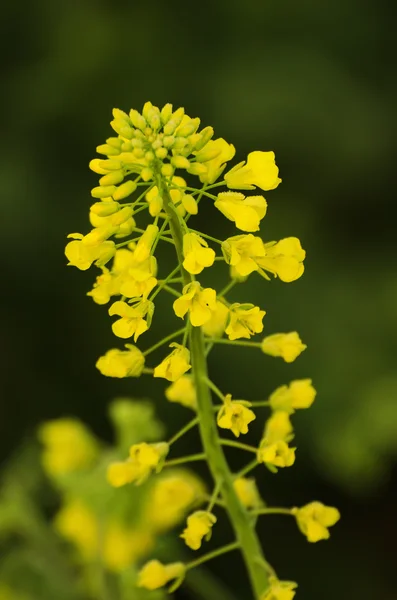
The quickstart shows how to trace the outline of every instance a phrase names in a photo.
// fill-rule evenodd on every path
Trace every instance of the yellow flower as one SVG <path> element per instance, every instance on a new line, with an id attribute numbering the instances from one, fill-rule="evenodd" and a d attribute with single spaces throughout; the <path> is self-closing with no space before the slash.
<path id="1" fill-rule="evenodd" d="M 254 271 L 258 269 L 258 261 L 261 257 L 265 257 L 266 251 L 263 242 L 259 237 L 250 234 L 246 235 L 240 235 L 229 238 L 222 243 L 222 249 L 226 262 L 232 266 L 237 274 L 242 277 L 246 277 Z"/>
<path id="2" fill-rule="evenodd" d="M 157 236 L 159 232 L 159 228 L 153 224 L 149 224 L 142 235 L 138 241 L 133 253 L 135 261 L 139 263 L 145 261 L 150 257 L 153 245 L 156 240 Z"/>
<path id="3" fill-rule="evenodd" d="M 193 550 L 197 550 L 201 547 L 201 543 L 204 536 L 208 541 L 213 526 L 216 522 L 216 517 L 211 512 L 201 510 L 193 513 L 187 519 L 187 525 L 180 537 L 185 540 L 186 545 Z"/>
<path id="4" fill-rule="evenodd" d="M 117 315 L 122 318 L 112 324 L 113 333 L 117 336 L 124 339 L 134 336 L 135 343 L 140 335 L 149 329 L 150 324 L 154 309 L 154 304 L 148 300 L 143 300 L 133 306 L 128 305 L 126 302 L 121 301 L 117 301 L 112 304 L 108 311 L 110 316 Z"/>
<path id="5" fill-rule="evenodd" d="M 191 509 L 203 496 L 206 491 L 202 481 L 194 474 L 184 469 L 174 469 L 161 473 L 154 481 L 147 498 L 143 520 L 147 527 L 158 533 L 160 533 L 172 528 L 183 520 L 187 510 Z"/>
<path id="6" fill-rule="evenodd" d="M 216 309 L 216 293 L 214 289 L 210 288 L 203 289 L 198 282 L 195 281 L 187 285 L 183 288 L 183 295 L 174 302 L 173 306 L 175 314 L 182 319 L 189 312 L 190 321 L 193 326 L 201 326 L 210 320 L 212 315 Z"/>
<path id="7" fill-rule="evenodd" d="M 290 383 L 289 386 L 285 385 L 278 388 L 271 394 L 269 401 L 271 408 L 276 411 L 285 411 L 292 414 L 295 410 L 309 408 L 314 401 L 316 395 L 316 391 L 312 385 L 312 379 L 304 379 L 302 380 L 295 380 Z"/>
<path id="8" fill-rule="evenodd" d="M 256 484 L 255 480 L 252 478 L 247 478 L 241 477 L 234 480 L 233 485 L 236 493 L 241 503 L 247 508 L 255 508 L 259 507 L 262 503 Z"/>
<path id="9" fill-rule="evenodd" d="M 307 538 L 308 542 L 317 542 L 324 539 L 328 539 L 330 536 L 328 528 L 336 524 L 340 518 L 340 513 L 336 508 L 326 506 L 319 502 L 314 501 L 300 508 L 293 508 L 292 513 L 296 518 L 298 526 L 301 531 Z"/>
<path id="10" fill-rule="evenodd" d="M 73 241 L 68 243 L 65 249 L 65 254 L 69 261 L 67 265 L 75 266 L 81 270 L 86 270 L 90 268 L 93 262 L 95 262 L 97 266 L 103 266 L 110 260 L 116 251 L 116 247 L 113 241 L 103 241 L 96 244 L 86 243 L 87 237 L 80 234 L 71 234 L 67 237 L 75 239 Z"/>
<path id="11" fill-rule="evenodd" d="M 96 441 L 87 428 L 76 419 L 66 418 L 46 422 L 41 427 L 39 431 L 39 436 L 41 441 L 44 445 L 44 451 L 42 457 L 42 461 L 44 468 L 49 475 L 54 476 L 61 475 L 76 471 L 90 467 L 98 455 L 98 446 Z"/>
<path id="12" fill-rule="evenodd" d="M 191 376 L 187 375 L 183 375 L 169 386 L 165 391 L 165 395 L 168 401 L 172 402 L 176 402 L 186 407 L 196 410 L 197 404 L 197 397 L 195 387 Z"/>
<path id="13" fill-rule="evenodd" d="M 203 149 L 196 153 L 196 157 L 197 161 L 205 164 L 207 171 L 199 176 L 201 183 L 213 184 L 222 173 L 226 166 L 226 162 L 232 159 L 235 154 L 235 149 L 233 145 L 227 143 L 222 137 L 215 140 L 211 140 L 205 145 Z"/>
<path id="14" fill-rule="evenodd" d="M 191 274 L 200 274 L 204 268 L 213 265 L 215 258 L 215 252 L 213 249 L 209 248 L 207 242 L 197 234 L 193 233 L 186 233 L 183 238 L 183 252 L 185 259 L 183 263 L 184 268 Z"/>
<path id="15" fill-rule="evenodd" d="M 186 181 L 181 177 L 177 176 L 173 176 L 170 183 L 178 187 L 176 188 L 171 188 L 169 191 L 172 202 L 178 205 L 177 210 L 180 216 L 184 216 L 185 210 L 182 201 L 184 194 L 184 190 L 186 187 Z M 152 216 L 156 216 L 161 212 L 163 205 L 163 200 L 160 194 L 157 186 L 155 186 L 149 190 L 145 197 L 149 205 L 149 211 Z"/>
<path id="16" fill-rule="evenodd" d="M 91 559 L 97 555 L 99 548 L 99 531 L 97 518 L 93 512 L 83 503 L 79 500 L 70 498 L 56 515 L 54 523 L 56 530 L 65 538 L 76 545 L 83 558 L 87 560 Z"/>
<path id="17" fill-rule="evenodd" d="M 280 581 L 274 577 L 269 577 L 269 583 L 270 587 L 266 591 L 261 597 L 260 600 L 292 600 L 295 596 L 297 586 L 296 582 Z"/>
<path id="18" fill-rule="evenodd" d="M 161 443 L 152 444 L 142 443 L 131 446 L 129 459 L 124 462 L 111 463 L 108 468 L 107 475 L 108 482 L 114 487 L 119 487 L 133 482 L 139 485 L 144 482 L 155 469 L 159 469 L 163 461 L 169 450 L 168 443 L 161 442 Z"/>
<path id="19" fill-rule="evenodd" d="M 171 343 L 169 347 L 176 348 L 156 367 L 155 367 L 153 376 L 167 379 L 168 381 L 175 382 L 191 368 L 190 361 L 190 351 L 185 347 L 177 343 Z"/>
<path id="20" fill-rule="evenodd" d="M 283 411 L 277 411 L 268 419 L 266 423 L 264 435 L 260 443 L 257 456 L 259 462 L 267 463 L 276 467 L 285 467 L 292 466 L 295 461 L 295 448 L 289 448 L 288 443 L 293 437 L 292 433 L 293 429 L 287 412 Z"/>
<path id="21" fill-rule="evenodd" d="M 279 170 L 275 163 L 275 156 L 274 152 L 269 152 L 255 151 L 248 154 L 247 162 L 243 161 L 231 169 L 225 176 L 226 186 L 232 189 L 252 189 L 256 186 L 266 191 L 275 189 L 282 180 L 278 177 Z"/>
<path id="22" fill-rule="evenodd" d="M 290 363 L 294 361 L 307 347 L 301 340 L 297 332 L 292 332 L 288 333 L 279 333 L 268 336 L 261 341 L 261 348 L 264 353 L 276 357 L 282 357 L 286 363 Z"/>
<path id="23" fill-rule="evenodd" d="M 215 203 L 215 207 L 228 219 L 234 222 L 237 228 L 243 231 L 250 232 L 254 232 L 259 230 L 260 222 L 266 214 L 267 206 L 267 202 L 263 196 L 255 196 L 245 197 L 242 193 L 236 192 L 220 192 Z"/>
<path id="24" fill-rule="evenodd" d="M 154 539 L 151 532 L 135 530 L 116 522 L 110 522 L 106 528 L 103 550 L 103 561 L 109 570 L 116 573 L 122 572 L 143 556 L 147 555 L 152 549 L 154 545 Z"/>
<path id="25" fill-rule="evenodd" d="M 128 350 L 124 351 L 117 349 L 112 349 L 98 359 L 96 366 L 103 376 L 120 378 L 129 377 L 139 377 L 143 371 L 145 360 L 141 351 L 136 347 L 130 344 L 126 344 L 125 346 Z"/>
<path id="26" fill-rule="evenodd" d="M 219 427 L 231 430 L 237 438 L 241 434 L 246 434 L 248 431 L 248 424 L 253 421 L 256 417 L 252 410 L 249 409 L 250 403 L 242 401 L 231 401 L 232 396 L 228 393 L 224 399 L 224 404 L 218 413 L 217 419 L 217 423 Z"/>
<path id="27" fill-rule="evenodd" d="M 142 587 L 150 590 L 154 590 L 163 587 L 171 580 L 183 577 L 185 572 L 185 568 L 184 564 L 180 562 L 164 565 L 157 560 L 151 560 L 143 566 L 138 575 L 138 587 Z"/>
<path id="28" fill-rule="evenodd" d="M 302 248 L 299 239 L 294 237 L 289 237 L 276 242 L 270 242 L 265 244 L 265 249 L 266 255 L 258 259 L 258 265 L 262 268 L 272 273 L 280 278 L 283 282 L 291 282 L 296 280 L 301 277 L 304 271 L 303 259 L 304 261 L 306 254 Z"/>
<path id="29" fill-rule="evenodd" d="M 229 313 L 229 309 L 224 303 L 217 300 L 215 310 L 212 314 L 210 319 L 202 326 L 202 330 L 205 335 L 209 337 L 220 337 L 224 334 Z"/>
<path id="30" fill-rule="evenodd" d="M 262 320 L 266 313 L 258 307 L 248 303 L 245 304 L 235 303 L 229 307 L 229 322 L 225 330 L 230 340 L 234 340 L 242 338 L 249 338 L 254 334 L 262 332 L 263 328 Z"/>

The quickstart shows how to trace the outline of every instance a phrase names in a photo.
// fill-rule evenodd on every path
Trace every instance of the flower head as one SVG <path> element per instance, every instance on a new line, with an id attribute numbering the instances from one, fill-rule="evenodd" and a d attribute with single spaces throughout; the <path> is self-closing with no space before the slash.
<path id="1" fill-rule="evenodd" d="M 304 271 L 303 261 L 306 255 L 305 251 L 302 248 L 299 239 L 294 237 L 289 237 L 276 242 L 270 242 L 265 244 L 265 255 L 258 259 L 258 265 L 265 270 L 270 272 L 277 276 L 284 282 L 291 282 L 296 280 L 301 277 Z"/>
<path id="2" fill-rule="evenodd" d="M 248 424 L 253 421 L 256 417 L 252 410 L 248 409 L 249 403 L 237 400 L 233 401 L 231 395 L 227 394 L 224 400 L 224 404 L 218 413 L 217 420 L 218 426 L 225 429 L 230 429 L 237 438 L 241 434 L 246 434 L 248 431 Z"/>
<path id="3" fill-rule="evenodd" d="M 67 237 L 75 239 L 68 243 L 65 249 L 65 254 L 69 261 L 68 265 L 74 266 L 81 270 L 88 270 L 95 261 L 97 266 L 103 266 L 110 260 L 116 251 L 116 247 L 113 241 L 101 241 L 96 244 L 87 242 L 87 236 L 83 236 L 82 234 L 71 234 Z"/>
<path id="4" fill-rule="evenodd" d="M 317 542 L 324 539 L 328 539 L 330 536 L 328 528 L 336 524 L 340 518 L 340 514 L 337 508 L 325 506 L 324 504 L 314 501 L 300 508 L 293 509 L 292 512 L 296 518 L 298 526 L 301 531 L 307 538 L 308 542 Z"/>
<path id="5" fill-rule="evenodd" d="M 220 337 L 224 334 L 229 313 L 228 307 L 221 301 L 217 300 L 215 309 L 212 313 L 210 319 L 202 326 L 202 330 L 205 335 L 209 337 Z"/>
<path id="6" fill-rule="evenodd" d="M 148 300 L 143 300 L 132 306 L 122 301 L 115 301 L 109 309 L 109 316 L 117 315 L 121 317 L 120 319 L 113 323 L 112 328 L 115 335 L 125 339 L 133 336 L 135 342 L 141 334 L 148 330 L 150 325 L 152 316 L 154 311 L 154 304 Z"/>
<path id="7" fill-rule="evenodd" d="M 169 347 L 175 348 L 154 370 L 154 377 L 161 377 L 173 382 L 177 381 L 184 374 L 191 369 L 190 360 L 190 353 L 187 348 L 177 343 L 171 343 Z"/>
<path id="8" fill-rule="evenodd" d="M 128 349 L 124 351 L 117 349 L 111 349 L 103 356 L 98 359 L 96 366 L 101 373 L 106 376 L 119 378 L 130 377 L 139 377 L 143 371 L 145 359 L 141 351 L 136 347 L 130 344 L 124 346 Z"/>
<path id="9" fill-rule="evenodd" d="M 186 233 L 183 238 L 183 252 L 185 259 L 183 263 L 184 268 L 191 274 L 200 274 L 204 268 L 213 265 L 215 258 L 215 251 L 209 247 L 205 240 L 195 233 Z"/>
<path id="10" fill-rule="evenodd" d="M 284 581 L 280 581 L 274 577 L 270 577 L 269 580 L 270 587 L 266 591 L 261 597 L 260 600 L 292 600 L 295 596 L 297 585 L 295 582 Z"/>
<path id="11" fill-rule="evenodd" d="M 197 396 L 195 387 L 191 376 L 187 375 L 183 375 L 170 385 L 165 391 L 166 398 L 171 402 L 175 402 L 192 409 L 195 410 L 197 406 Z"/>
<path id="12" fill-rule="evenodd" d="M 229 307 L 229 322 L 225 330 L 230 340 L 234 340 L 242 338 L 249 338 L 255 334 L 262 332 L 263 328 L 262 320 L 266 313 L 258 307 L 248 303 L 245 304 L 235 303 Z"/>
<path id="13" fill-rule="evenodd" d="M 282 333 L 270 335 L 263 339 L 261 346 L 262 351 L 266 354 L 276 357 L 282 357 L 285 362 L 289 363 L 294 361 L 307 347 L 301 340 L 297 332 L 291 332 L 289 333 Z"/>
<path id="14" fill-rule="evenodd" d="M 267 421 L 265 427 L 264 435 L 260 443 L 257 456 L 258 462 L 262 462 L 275 467 L 288 467 L 293 465 L 295 461 L 295 448 L 289 448 L 288 443 L 293 437 L 292 433 L 293 429 L 287 412 L 283 411 L 276 411 Z"/>
<path id="15" fill-rule="evenodd" d="M 263 196 L 255 196 L 245 197 L 242 193 L 236 192 L 220 192 L 215 203 L 215 207 L 228 219 L 234 222 L 237 228 L 243 231 L 250 232 L 258 231 L 260 222 L 266 214 L 267 206 L 267 202 Z"/>
<path id="16" fill-rule="evenodd" d="M 145 481 L 152 472 L 154 470 L 159 468 L 169 450 L 169 445 L 163 442 L 152 444 L 142 443 L 131 446 L 129 459 L 124 462 L 111 463 L 108 468 L 107 475 L 108 482 L 114 487 L 119 487 L 133 482 L 139 485 Z"/>
<path id="17" fill-rule="evenodd" d="M 194 327 L 201 326 L 210 320 L 212 315 L 216 309 L 216 293 L 214 289 L 210 288 L 203 289 L 198 282 L 194 281 L 183 288 L 183 294 L 180 298 L 176 299 L 173 305 L 174 311 L 178 317 L 183 318 L 189 311 L 190 322 Z"/>
<path id="18" fill-rule="evenodd" d="M 151 560 L 143 566 L 138 575 L 138 586 L 150 590 L 154 590 L 165 586 L 170 581 L 182 577 L 185 572 L 185 567 L 183 563 L 179 562 L 164 565 L 157 560 Z"/>
<path id="19" fill-rule="evenodd" d="M 294 380 L 287 386 L 285 385 L 278 388 L 270 395 L 269 402 L 273 411 L 285 411 L 292 414 L 295 410 L 309 408 L 314 401 L 316 395 L 316 391 L 312 385 L 311 379 Z"/>
<path id="20" fill-rule="evenodd" d="M 247 508 L 256 508 L 262 504 L 262 501 L 259 494 L 256 484 L 255 479 L 251 478 L 240 477 L 234 480 L 233 485 L 237 495 L 241 503 Z"/>
<path id="21" fill-rule="evenodd" d="M 266 254 L 265 248 L 262 239 L 249 233 L 248 235 L 240 235 L 229 238 L 222 243 L 222 249 L 226 262 L 232 266 L 237 274 L 242 277 L 246 277 L 254 271 L 258 269 L 258 260 Z"/>
<path id="22" fill-rule="evenodd" d="M 180 537 L 185 540 L 186 545 L 190 547 L 193 551 L 199 549 L 203 538 L 210 535 L 211 530 L 217 519 L 213 514 L 207 511 L 200 510 L 195 512 L 188 517 L 187 521 L 187 525 Z"/>
<path id="23" fill-rule="evenodd" d="M 247 162 L 243 161 L 231 169 L 225 176 L 226 186 L 232 189 L 252 189 L 256 186 L 266 191 L 275 189 L 282 180 L 278 177 L 279 170 L 275 163 L 275 156 L 274 152 L 269 152 L 255 151 L 248 154 Z"/>

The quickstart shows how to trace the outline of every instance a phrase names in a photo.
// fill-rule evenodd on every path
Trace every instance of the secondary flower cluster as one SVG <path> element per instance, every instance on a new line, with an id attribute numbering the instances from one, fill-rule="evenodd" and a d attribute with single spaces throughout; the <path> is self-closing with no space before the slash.
<path id="1" fill-rule="evenodd" d="M 200 130 L 200 119 L 187 116 L 182 108 L 174 110 L 169 103 L 160 109 L 147 101 L 141 113 L 132 109 L 128 114 L 115 108 L 111 125 L 116 135 L 107 139 L 96 151 L 105 157 L 92 159 L 89 167 L 100 176 L 99 184 L 90 191 L 94 200 L 88 216 L 93 229 L 86 234 L 71 234 L 65 252 L 70 264 L 84 271 L 93 264 L 101 270 L 89 294 L 97 304 L 110 304 L 108 314 L 116 318 L 111 328 L 116 337 L 137 343 L 155 321 L 155 309 L 158 293 L 172 294 L 174 316 L 183 321 L 183 326 L 144 351 L 132 343 L 108 350 L 95 364 L 103 375 L 117 378 L 138 377 L 145 373 L 171 382 L 164 393 L 169 401 L 179 403 L 197 412 L 197 417 L 167 442 L 132 444 L 128 459 L 110 463 L 107 474 L 109 483 L 116 488 L 132 483 L 139 485 L 152 474 L 184 459 L 168 459 L 174 442 L 195 425 L 202 427 L 200 398 L 197 391 L 191 341 L 193 331 L 201 331 L 207 355 L 217 343 L 258 348 L 265 354 L 292 362 L 307 348 L 296 332 L 273 333 L 258 341 L 250 339 L 264 330 L 265 309 L 248 302 L 229 301 L 227 297 L 233 288 L 254 273 L 269 281 L 271 274 L 284 282 L 293 282 L 303 275 L 305 253 L 296 237 L 264 242 L 257 233 L 267 212 L 267 201 L 262 194 L 245 195 L 247 190 L 273 191 L 281 181 L 273 152 L 255 151 L 229 170 L 226 165 L 235 155 L 235 147 L 221 138 L 215 139 L 211 126 Z M 221 445 L 239 447 L 255 455 L 254 464 L 242 473 L 233 476 L 233 492 L 247 511 L 257 515 L 272 511 L 264 508 L 253 479 L 243 476 L 261 462 L 272 471 L 294 465 L 296 448 L 291 446 L 293 430 L 290 417 L 296 410 L 310 407 L 316 394 L 310 379 L 300 379 L 280 387 L 264 401 L 233 400 L 231 394 L 224 395 L 209 378 L 201 378 L 221 404 L 213 406 L 218 429 L 230 430 L 235 437 L 247 434 L 250 423 L 256 418 L 255 407 L 270 406 L 271 414 L 265 423 L 263 436 L 256 448 L 230 439 L 218 439 Z M 336 510 L 315 502 L 304 507 L 280 510 L 295 517 L 301 530 L 312 543 L 328 536 L 328 528 L 340 518 Z M 216 504 L 228 508 L 226 500 L 218 500 L 220 482 L 216 483 L 206 509 L 196 510 L 189 515 L 181 537 L 191 549 L 196 550 L 209 538 L 217 519 L 212 510 Z M 189 221 L 205 203 L 224 215 L 239 232 L 224 240 L 192 228 Z M 140 571 L 139 586 L 154 590 L 174 579 L 179 586 L 190 566 L 179 563 L 164 565 L 153 559 Z M 290 600 L 295 596 L 296 583 L 280 582 L 273 574 L 260 600 Z M 156 252 L 159 243 L 175 245 L 178 263 L 168 274 L 159 276 Z M 228 265 L 229 283 L 218 291 L 204 284 L 205 272 L 219 262 Z M 147 365 L 148 356 L 169 343 L 170 350 L 160 361 Z M 195 188 L 186 182 L 189 176 L 197 176 L 201 185 Z M 222 185 L 227 191 L 216 191 Z"/>

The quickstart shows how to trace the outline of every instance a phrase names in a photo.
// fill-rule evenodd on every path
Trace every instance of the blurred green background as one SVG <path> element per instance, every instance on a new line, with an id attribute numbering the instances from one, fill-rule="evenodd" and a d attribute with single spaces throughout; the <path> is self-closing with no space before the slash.
<path id="1" fill-rule="evenodd" d="M 327 543 L 310 546 L 290 523 L 276 517 L 260 525 L 266 553 L 281 577 L 299 581 L 299 598 L 306 600 L 344 598 L 388 600 L 396 599 L 395 562 L 397 483 L 397 332 L 396 211 L 393 181 L 396 146 L 395 110 L 397 95 L 393 51 L 395 5 L 387 1 L 346 0 L 334 3 L 263 0 L 141 3 L 125 0 L 39 1 L 3 5 L 0 37 L 3 84 L 1 187 L 2 338 L 1 359 L 0 450 L 4 461 L 41 420 L 71 414 L 79 416 L 104 438 L 111 436 L 105 408 L 116 395 L 151 396 L 171 432 L 186 420 L 184 409 L 166 404 L 162 384 L 145 379 L 117 381 L 103 378 L 93 367 L 98 356 L 115 344 L 106 311 L 86 297 L 95 275 L 67 268 L 63 252 L 67 232 L 88 231 L 89 192 L 98 179 L 87 167 L 97 145 L 110 135 L 111 108 L 140 108 L 147 99 L 158 105 L 171 102 L 215 127 L 216 136 L 235 144 L 239 161 L 251 150 L 275 150 L 283 184 L 267 196 L 270 207 L 261 232 L 267 241 L 296 234 L 307 252 L 305 277 L 293 284 L 267 283 L 254 276 L 234 297 L 258 303 L 267 310 L 265 332 L 298 330 L 309 348 L 292 366 L 254 354 L 217 349 L 211 356 L 211 371 L 220 387 L 238 397 L 257 399 L 294 378 L 312 377 L 319 394 L 313 408 L 296 416 L 298 455 L 296 466 L 275 476 L 259 470 L 261 491 L 269 504 L 300 505 L 315 499 L 340 507 L 342 519 Z M 212 568 L 244 597 L 244 569 L 237 555 L 213 562 Z M 235 233 L 231 223 L 212 212 L 197 217 L 197 228 L 205 223 L 222 238 Z M 165 330 L 166 311 L 157 311 L 157 333 L 148 333 L 147 344 Z M 194 451 L 198 440 L 185 441 L 185 450 Z"/>

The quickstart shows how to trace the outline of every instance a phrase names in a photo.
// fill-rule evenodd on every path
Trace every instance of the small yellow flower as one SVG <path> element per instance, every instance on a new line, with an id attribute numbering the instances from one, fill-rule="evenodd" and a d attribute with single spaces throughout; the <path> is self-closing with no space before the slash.
<path id="1" fill-rule="evenodd" d="M 180 562 L 164 565 L 157 560 L 151 560 L 143 566 L 138 575 L 138 586 L 150 590 L 154 590 L 163 587 L 171 580 L 183 577 L 185 570 L 184 564 Z"/>
<path id="2" fill-rule="evenodd" d="M 237 400 L 233 401 L 231 394 L 226 394 L 224 400 L 224 404 L 218 413 L 217 419 L 217 423 L 219 427 L 231 430 L 237 438 L 241 434 L 246 434 L 248 431 L 248 424 L 253 421 L 256 417 L 252 410 L 248 409 L 249 403 Z"/>
<path id="3" fill-rule="evenodd" d="M 265 249 L 266 255 L 258 259 L 258 265 L 265 270 L 270 272 L 279 277 L 284 282 L 291 282 L 296 280 L 302 276 L 304 269 L 303 260 L 305 259 L 306 253 L 302 248 L 299 240 L 294 237 L 289 237 L 276 242 L 265 243 Z"/>
<path id="4" fill-rule="evenodd" d="M 173 203 L 178 205 L 177 210 L 180 216 L 184 216 L 185 212 L 185 209 L 183 205 L 182 200 L 186 186 L 186 181 L 181 177 L 177 176 L 173 176 L 170 183 L 178 187 L 169 189 L 170 196 Z M 159 193 L 158 187 L 155 186 L 149 190 L 145 197 L 149 205 L 149 211 L 152 216 L 157 216 L 161 212 L 163 205 L 163 200 Z"/>
<path id="5" fill-rule="evenodd" d="M 126 569 L 143 556 L 147 555 L 153 548 L 155 540 L 150 532 L 136 530 L 117 522 L 110 522 L 106 528 L 103 545 L 103 562 L 109 570 L 115 573 L 120 573 Z"/>
<path id="6" fill-rule="evenodd" d="M 108 311 L 110 316 L 117 315 L 121 317 L 121 318 L 112 324 L 113 333 L 120 338 L 126 339 L 134 336 L 135 343 L 140 335 L 149 329 L 150 324 L 154 309 L 154 304 L 148 300 L 143 300 L 133 306 L 128 305 L 126 302 L 121 301 L 117 301 L 112 304 Z"/>
<path id="7" fill-rule="evenodd" d="M 234 340 L 242 338 L 249 338 L 255 334 L 262 332 L 263 328 L 262 320 L 266 313 L 258 307 L 248 303 L 245 304 L 235 303 L 229 307 L 229 322 L 225 330 L 230 340 Z"/>
<path id="8" fill-rule="evenodd" d="M 185 259 L 183 263 L 184 268 L 191 274 L 200 274 L 205 267 L 209 267 L 213 265 L 215 258 L 215 252 L 213 249 L 209 248 L 207 242 L 197 234 L 193 233 L 186 233 L 183 238 L 183 252 Z"/>
<path id="9" fill-rule="evenodd" d="M 294 361 L 307 347 L 301 340 L 297 332 L 291 332 L 289 333 L 280 333 L 271 335 L 264 338 L 261 344 L 261 348 L 264 353 L 276 357 L 282 357 L 286 363 L 290 363 Z"/>
<path id="10" fill-rule="evenodd" d="M 276 467 L 288 467 L 293 465 L 295 461 L 295 448 L 289 448 L 288 443 L 293 437 L 292 433 L 293 429 L 287 412 L 283 411 L 277 411 L 268 419 L 266 423 L 264 435 L 260 443 L 257 456 L 259 462 L 267 463 Z"/>
<path id="11" fill-rule="evenodd" d="M 312 379 L 304 379 L 302 380 L 295 380 L 290 383 L 289 386 L 285 385 L 278 388 L 270 396 L 269 401 L 271 408 L 275 411 L 285 411 L 291 414 L 298 409 L 302 409 L 309 408 L 314 401 L 316 395 L 316 391 L 312 385 Z"/>
<path id="12" fill-rule="evenodd" d="M 267 208 L 267 202 L 263 196 L 255 196 L 245 197 L 242 193 L 236 192 L 220 192 L 215 203 L 215 207 L 228 219 L 234 222 L 237 228 L 246 232 L 254 232 L 259 230 L 260 221 L 264 218 Z"/>
<path id="13" fill-rule="evenodd" d="M 226 262 L 232 266 L 237 274 L 242 277 L 246 277 L 254 271 L 258 269 L 258 260 L 263 257 L 265 257 L 266 251 L 263 242 L 259 237 L 250 234 L 246 235 L 240 235 L 229 238 L 222 243 L 222 249 Z"/>
<path id="14" fill-rule="evenodd" d="M 219 139 L 209 141 L 196 155 L 197 161 L 203 163 L 206 167 L 207 171 L 199 176 L 201 183 L 213 184 L 222 173 L 226 166 L 226 162 L 230 161 L 235 156 L 235 149 L 233 145 L 228 143 L 222 138 L 217 138 Z"/>
<path id="15" fill-rule="evenodd" d="M 88 270 L 95 261 L 97 266 L 103 266 L 111 259 L 116 251 L 116 247 L 113 241 L 104 241 L 97 244 L 89 244 L 84 242 L 86 238 L 81 234 L 70 234 L 68 237 L 76 238 L 74 240 L 68 243 L 65 249 L 65 254 L 69 261 L 67 265 L 75 266 L 81 270 Z"/>
<path id="16" fill-rule="evenodd" d="M 279 440 L 290 441 L 293 437 L 293 429 L 288 412 L 280 410 L 274 413 L 270 416 L 266 422 L 264 436 L 268 442 L 272 443 Z"/>
<path id="17" fill-rule="evenodd" d="M 175 314 L 182 319 L 189 312 L 190 321 L 193 326 L 201 326 L 210 320 L 212 315 L 216 309 L 216 293 L 214 289 L 210 288 L 203 289 L 198 282 L 194 281 L 183 288 L 183 295 L 174 302 L 173 306 Z"/>
<path id="18" fill-rule="evenodd" d="M 154 377 L 160 377 L 172 382 L 176 381 L 189 370 L 191 369 L 190 360 L 190 351 L 185 347 L 177 343 L 171 343 L 169 347 L 175 348 L 154 370 Z"/>
<path id="19" fill-rule="evenodd" d="M 163 442 L 161 443 L 152 444 L 142 443 L 133 445 L 130 449 L 130 455 L 126 462 L 121 462 L 111 463 L 108 468 L 107 475 L 108 482 L 114 487 L 120 487 L 133 482 L 139 485 L 147 479 L 154 469 L 158 469 L 169 450 L 169 445 Z"/>
<path id="20" fill-rule="evenodd" d="M 231 169 L 225 176 L 226 186 L 232 189 L 252 189 L 256 186 L 266 191 L 275 189 L 282 180 L 278 177 L 279 170 L 275 163 L 275 156 L 274 152 L 269 152 L 255 151 L 248 154 L 247 162 L 243 161 Z"/>
<path id="21" fill-rule="evenodd" d="M 212 314 L 210 319 L 202 326 L 202 330 L 205 335 L 209 337 L 220 337 L 224 334 L 229 313 L 228 307 L 222 302 L 217 300 L 215 310 Z"/>
<path id="22" fill-rule="evenodd" d="M 117 488 L 133 482 L 138 476 L 139 472 L 139 467 L 135 464 L 131 462 L 125 461 L 120 461 L 112 463 L 108 466 L 107 473 L 107 480 L 113 487 Z"/>
<path id="23" fill-rule="evenodd" d="M 187 510 L 190 510 L 202 498 L 206 491 L 203 483 L 196 475 L 184 469 L 172 469 L 162 473 L 155 479 L 149 493 L 145 506 L 145 513 L 143 519 L 149 528 L 157 533 L 161 533 L 169 529 L 174 527 L 184 519 Z"/>
<path id="24" fill-rule="evenodd" d="M 280 581 L 274 577 L 269 577 L 269 583 L 270 587 L 266 591 L 261 597 L 260 600 L 291 600 L 295 597 L 297 585 L 295 582 L 284 581 Z"/>
<path id="25" fill-rule="evenodd" d="M 216 518 L 211 512 L 201 510 L 195 512 L 188 517 L 187 521 L 187 525 L 180 537 L 185 540 L 186 545 L 193 550 L 198 550 L 201 546 L 202 539 L 206 537 L 208 541 L 213 526 L 216 522 Z"/>
<path id="26" fill-rule="evenodd" d="M 136 347 L 130 344 L 124 346 L 128 349 L 124 351 L 117 349 L 111 349 L 103 356 L 99 358 L 96 364 L 97 369 L 105 376 L 118 378 L 131 377 L 139 377 L 143 371 L 145 359 L 141 351 Z"/>
<path id="27" fill-rule="evenodd" d="M 66 539 L 75 544 L 84 559 L 89 560 L 97 556 L 99 548 L 99 529 L 97 519 L 95 515 L 84 503 L 77 499 L 69 499 L 62 507 L 55 517 L 54 525 L 56 530 Z"/>
<path id="28" fill-rule="evenodd" d="M 65 418 L 46 422 L 41 427 L 39 431 L 39 437 L 44 446 L 44 451 L 42 457 L 42 461 L 44 468 L 49 475 L 53 476 L 62 475 L 90 467 L 98 456 L 98 446 L 96 441 L 88 429 L 77 419 Z"/>
<path id="29" fill-rule="evenodd" d="M 194 384 L 191 376 L 187 375 L 183 375 L 169 386 L 165 391 L 165 395 L 168 401 L 178 403 L 186 407 L 196 410 L 197 404 L 197 396 Z"/>
<path id="30" fill-rule="evenodd" d="M 145 261 L 150 257 L 153 245 L 156 240 L 157 236 L 159 232 L 159 228 L 153 224 L 149 224 L 142 235 L 138 241 L 133 253 L 135 261 L 139 263 Z"/>
<path id="31" fill-rule="evenodd" d="M 296 518 L 298 526 L 301 531 L 307 538 L 308 542 L 317 542 L 324 539 L 328 539 L 330 535 L 328 528 L 336 524 L 340 518 L 340 514 L 337 508 L 325 506 L 324 504 L 314 501 L 300 508 L 296 508 L 292 509 L 292 513 Z"/>
<path id="32" fill-rule="evenodd" d="M 247 508 L 255 508 L 259 507 L 262 503 L 256 484 L 255 479 L 241 477 L 234 480 L 233 485 L 237 495 L 241 503 Z"/>

